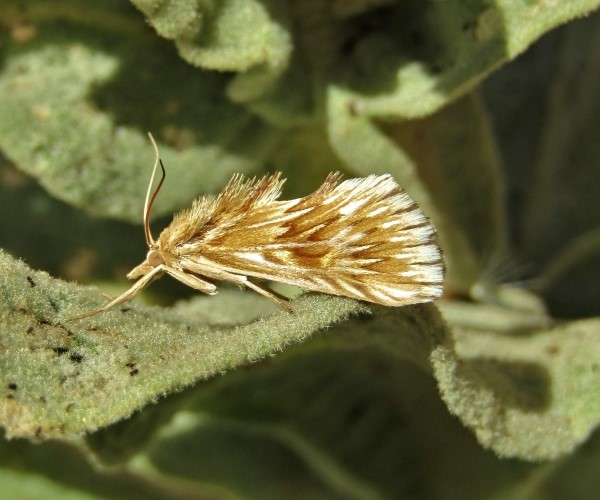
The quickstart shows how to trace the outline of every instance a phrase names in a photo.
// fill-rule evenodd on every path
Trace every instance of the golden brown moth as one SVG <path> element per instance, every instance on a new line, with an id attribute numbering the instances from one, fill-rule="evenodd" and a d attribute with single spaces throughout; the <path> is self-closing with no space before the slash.
<path id="1" fill-rule="evenodd" d="M 269 289 L 252 282 L 251 278 L 287 283 L 307 290 L 344 296 L 390 306 L 400 306 L 431 301 L 442 296 L 444 267 L 434 228 L 415 203 L 389 174 L 375 175 L 342 181 L 339 173 L 330 173 L 322 186 L 306 197 L 286 201 L 278 199 L 284 182 L 280 173 L 269 174 L 259 179 L 248 180 L 236 174 L 218 196 L 204 196 L 195 200 L 190 208 L 177 214 L 155 241 L 149 227 L 150 210 L 165 178 L 165 172 L 154 138 L 149 134 L 156 156 L 144 207 L 144 231 L 149 250 L 145 260 L 126 276 L 137 280 L 129 290 L 103 306 L 72 318 L 78 319 L 94 315 L 133 298 L 153 281 L 167 274 L 187 285 L 209 295 L 219 293 L 214 281 L 224 280 L 250 288 L 286 308 L 286 301 Z M 158 165 L 163 171 L 161 181 L 151 195 Z"/>

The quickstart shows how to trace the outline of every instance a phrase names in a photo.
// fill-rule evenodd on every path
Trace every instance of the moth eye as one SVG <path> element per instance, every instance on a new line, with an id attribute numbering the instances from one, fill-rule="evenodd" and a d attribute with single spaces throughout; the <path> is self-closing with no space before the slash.
<path id="1" fill-rule="evenodd" d="M 146 259 L 147 261 L 152 267 L 156 267 L 160 265 L 165 263 L 164 259 L 161 252 L 158 250 L 150 250 L 147 255 Z"/>

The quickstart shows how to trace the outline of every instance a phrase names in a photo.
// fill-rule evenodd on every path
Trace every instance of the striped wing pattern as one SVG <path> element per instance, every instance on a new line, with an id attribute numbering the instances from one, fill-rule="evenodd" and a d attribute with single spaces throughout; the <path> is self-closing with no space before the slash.
<path id="1" fill-rule="evenodd" d="M 391 306 L 398 306 L 434 300 L 442 294 L 444 267 L 432 224 L 390 175 L 375 175 L 342 181 L 340 174 L 331 174 L 317 191 L 305 197 L 287 201 L 278 200 L 283 182 L 277 173 L 258 180 L 245 181 L 240 177 L 235 177 L 217 198 L 202 198 L 196 201 L 190 210 L 178 214 L 172 223 L 160 236 L 159 245 L 164 255 L 175 255 L 180 262 L 195 261 L 194 272 L 203 267 L 223 270 L 235 274 L 287 283 L 309 290 L 345 296 Z"/>

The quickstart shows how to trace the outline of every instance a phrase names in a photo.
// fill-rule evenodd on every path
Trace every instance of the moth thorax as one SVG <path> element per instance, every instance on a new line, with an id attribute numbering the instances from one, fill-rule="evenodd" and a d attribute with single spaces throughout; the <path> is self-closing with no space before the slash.
<path id="1" fill-rule="evenodd" d="M 151 249 L 148 253 L 146 259 L 149 264 L 153 267 L 156 267 L 160 265 L 165 263 L 163 256 L 161 251 L 156 249 Z"/>

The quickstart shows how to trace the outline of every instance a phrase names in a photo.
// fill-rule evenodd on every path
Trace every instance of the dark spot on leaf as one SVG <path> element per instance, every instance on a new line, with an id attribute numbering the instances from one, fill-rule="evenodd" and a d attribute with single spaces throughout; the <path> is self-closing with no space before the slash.
<path id="1" fill-rule="evenodd" d="M 37 437 L 41 437 L 42 433 L 43 432 L 42 427 L 38 427 L 35 432 L 35 436 Z"/>
<path id="2" fill-rule="evenodd" d="M 17 312 L 21 314 L 25 314 L 27 313 L 27 309 L 26 309 L 22 307 L 21 307 L 17 309 Z"/>
<path id="3" fill-rule="evenodd" d="M 136 365 L 136 363 L 134 362 L 129 362 L 124 365 L 129 368 L 134 368 Z"/>
<path id="4" fill-rule="evenodd" d="M 40 320 L 37 322 L 41 325 L 47 325 L 52 326 L 52 323 L 48 322 L 50 321 L 44 320 Z"/>
<path id="5" fill-rule="evenodd" d="M 13 391 L 16 391 L 17 389 L 17 384 L 13 382 L 8 384 L 8 388 Z"/>
<path id="6" fill-rule="evenodd" d="M 130 376 L 134 376 L 138 374 L 139 372 L 138 368 L 135 368 L 129 372 Z"/>
<path id="7" fill-rule="evenodd" d="M 70 412 L 73 408 L 75 405 L 75 403 L 71 403 L 67 405 L 65 409 L 66 412 Z"/>
<path id="8" fill-rule="evenodd" d="M 54 347 L 52 350 L 58 355 L 60 356 L 68 352 L 69 350 L 68 348 L 62 347 Z"/>
<path id="9" fill-rule="evenodd" d="M 14 395 L 12 394 L 8 394 L 6 397 L 6 399 L 14 399 Z"/>
<path id="10" fill-rule="evenodd" d="M 84 359 L 83 355 L 75 353 L 72 353 L 69 357 L 71 361 L 75 362 L 76 363 L 81 363 Z"/>
<path id="11" fill-rule="evenodd" d="M 26 331 L 27 334 L 31 334 L 33 331 L 34 329 L 31 325 Z"/>
<path id="12" fill-rule="evenodd" d="M 27 276 L 27 280 L 32 288 L 36 286 L 36 284 L 34 280 L 29 276 Z"/>

